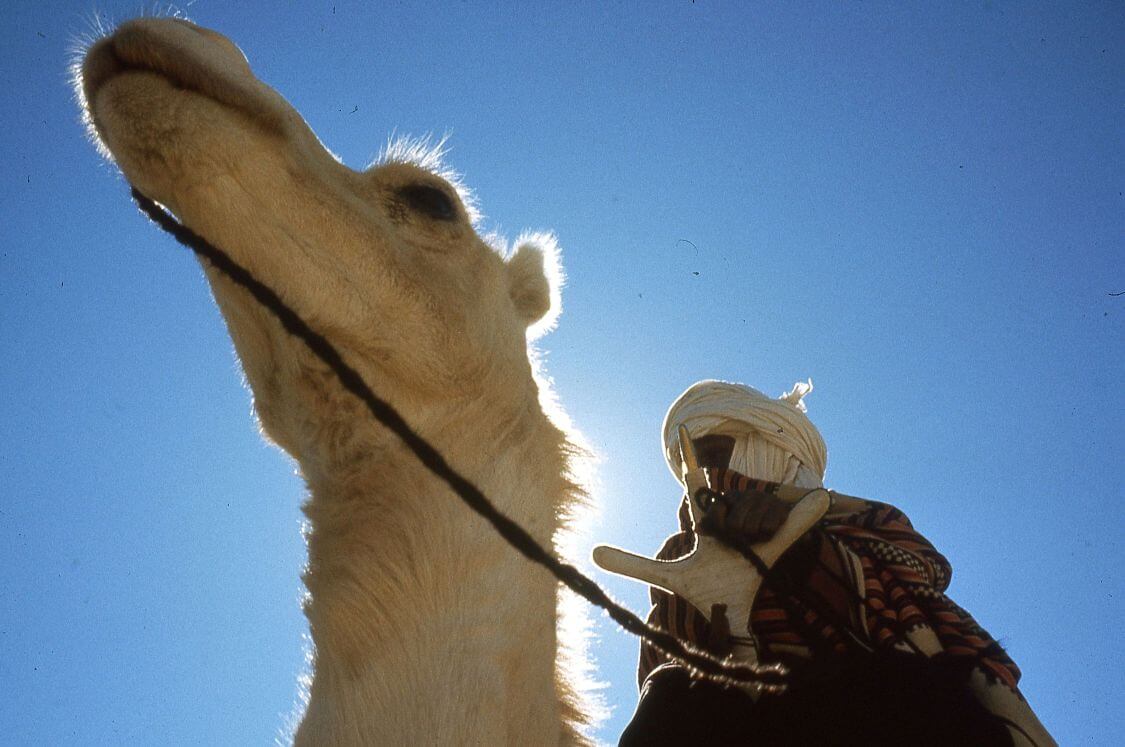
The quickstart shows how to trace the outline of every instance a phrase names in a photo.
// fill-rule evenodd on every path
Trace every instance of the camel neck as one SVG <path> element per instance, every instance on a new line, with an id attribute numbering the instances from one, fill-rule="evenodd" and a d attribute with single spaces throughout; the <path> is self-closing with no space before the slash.
<path id="1" fill-rule="evenodd" d="M 443 729 L 460 736 L 496 703 L 508 703 L 518 710 L 500 723 L 525 723 L 530 716 L 551 721 L 535 731 L 559 735 L 561 718 L 543 705 L 557 702 L 554 665 L 556 585 L 552 577 L 531 565 L 421 468 L 399 467 L 356 482 L 380 486 L 363 493 L 338 484 L 335 492 L 315 492 L 305 509 L 310 521 L 306 611 L 315 648 L 315 672 L 304 729 L 323 736 L 338 728 L 372 736 L 368 743 L 450 742 Z M 362 707 L 374 695 L 376 701 L 418 711 L 417 701 L 435 700 L 431 710 L 441 713 L 429 735 L 396 731 L 395 723 L 372 723 Z M 482 489 L 499 503 L 513 503 L 514 491 L 504 489 L 496 475 L 519 475 L 506 459 L 497 459 L 495 476 L 476 475 Z M 512 735 L 481 734 L 482 743 L 513 743 Z M 437 695 L 453 688 L 462 694 L 452 705 Z M 555 522 L 543 517 L 539 533 L 550 537 Z M 532 478 L 520 476 L 515 479 L 529 490 L 541 489 Z M 357 725 L 342 725 L 351 718 Z"/>

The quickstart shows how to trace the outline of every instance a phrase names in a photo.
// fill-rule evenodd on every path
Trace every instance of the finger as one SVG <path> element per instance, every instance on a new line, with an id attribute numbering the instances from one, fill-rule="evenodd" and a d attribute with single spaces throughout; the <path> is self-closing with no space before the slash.
<path id="1" fill-rule="evenodd" d="M 716 501 L 702 517 L 697 528 L 700 533 L 721 536 L 726 533 L 726 525 L 728 522 L 728 517 L 729 505 L 721 499 Z"/>
<path id="2" fill-rule="evenodd" d="M 730 641 L 731 631 L 729 621 L 726 614 L 726 605 L 717 603 L 711 606 L 710 627 L 707 649 L 713 654 L 719 656 L 724 656 L 730 653 Z"/>
<path id="3" fill-rule="evenodd" d="M 743 496 L 733 509 L 731 519 L 728 523 L 741 539 L 752 542 L 761 536 L 761 527 L 764 514 L 764 507 L 755 497 Z"/>
<path id="4" fill-rule="evenodd" d="M 711 625 L 713 635 L 717 635 L 721 640 L 729 637 L 731 630 L 728 618 L 726 614 L 727 604 L 716 603 L 711 605 L 711 615 L 709 621 Z"/>
<path id="5" fill-rule="evenodd" d="M 764 515 L 760 526 L 762 533 L 771 536 L 777 532 L 785 522 L 789 514 L 790 506 L 779 500 L 769 502 L 765 507 Z"/>
<path id="6" fill-rule="evenodd" d="M 727 524 L 732 531 L 741 531 L 744 529 L 748 513 L 751 507 L 750 502 L 746 500 L 744 495 L 740 494 L 733 494 L 726 497 L 729 507 L 729 513 Z"/>

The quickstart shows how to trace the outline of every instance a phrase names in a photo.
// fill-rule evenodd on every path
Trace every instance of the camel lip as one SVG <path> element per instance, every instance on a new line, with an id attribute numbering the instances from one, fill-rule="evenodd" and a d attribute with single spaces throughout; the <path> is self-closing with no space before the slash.
<path id="1" fill-rule="evenodd" d="M 135 23 L 130 23 L 96 42 L 88 51 L 81 67 L 81 83 L 85 106 L 96 128 L 100 131 L 101 126 L 96 115 L 95 96 L 111 82 L 128 75 L 155 75 L 165 80 L 174 90 L 204 97 L 231 109 L 247 114 L 269 129 L 278 129 L 281 124 L 279 112 L 257 88 L 257 82 L 247 67 L 245 79 L 241 74 L 230 76 L 223 68 L 214 68 L 161 35 Z"/>
<path id="2" fill-rule="evenodd" d="M 81 77 L 83 89 L 88 107 L 92 108 L 97 93 L 108 83 L 115 78 L 131 73 L 156 73 L 178 84 L 167 72 L 148 65 L 138 64 L 124 59 L 116 50 L 112 37 L 108 37 L 99 41 L 87 54 L 83 63 Z"/>
<path id="3" fill-rule="evenodd" d="M 85 100 L 85 106 L 92 112 L 94 99 L 98 91 L 111 79 L 124 72 L 128 67 L 124 61 L 120 59 L 113 48 L 112 37 L 104 37 L 96 42 L 87 52 L 81 67 L 80 81 Z"/>
<path id="4" fill-rule="evenodd" d="M 98 92 L 113 80 L 135 74 L 154 74 L 163 78 L 175 88 L 214 98 L 198 87 L 191 85 L 189 80 L 177 71 L 152 60 L 147 60 L 141 55 L 131 55 L 122 52 L 114 34 L 101 39 L 92 46 L 85 56 L 81 69 L 81 83 L 85 106 L 95 127 L 100 131 L 102 128 L 95 110 L 95 102 Z M 154 56 L 154 60 L 160 60 L 159 56 Z"/>

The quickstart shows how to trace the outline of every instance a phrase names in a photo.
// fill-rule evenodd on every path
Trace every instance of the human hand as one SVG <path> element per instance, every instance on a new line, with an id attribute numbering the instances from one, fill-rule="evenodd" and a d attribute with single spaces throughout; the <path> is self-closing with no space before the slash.
<path id="1" fill-rule="evenodd" d="M 785 522 L 792 506 L 771 493 L 750 491 L 742 493 L 725 493 L 718 495 L 701 519 L 697 528 L 700 533 L 716 537 L 736 545 L 749 545 L 769 540 Z"/>
<path id="2" fill-rule="evenodd" d="M 709 621 L 709 633 L 706 648 L 708 652 L 717 657 L 724 658 L 732 652 L 731 631 L 729 620 L 726 614 L 727 605 L 717 603 L 712 605 Z"/>

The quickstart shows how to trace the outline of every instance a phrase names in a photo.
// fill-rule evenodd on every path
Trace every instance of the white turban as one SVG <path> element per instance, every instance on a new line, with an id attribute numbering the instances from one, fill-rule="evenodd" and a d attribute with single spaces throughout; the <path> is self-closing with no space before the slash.
<path id="1" fill-rule="evenodd" d="M 809 487 L 822 487 L 827 458 L 827 449 L 822 437 L 806 415 L 802 398 L 812 391 L 811 379 L 806 383 L 798 382 L 790 392 L 775 400 L 746 385 L 710 380 L 698 382 L 687 389 L 671 406 L 664 420 L 663 437 L 666 460 L 677 481 L 681 478 L 681 462 L 678 443 L 678 425 L 685 425 L 693 439 L 710 434 L 733 436 L 736 442 L 729 467 L 752 478 Z"/>

